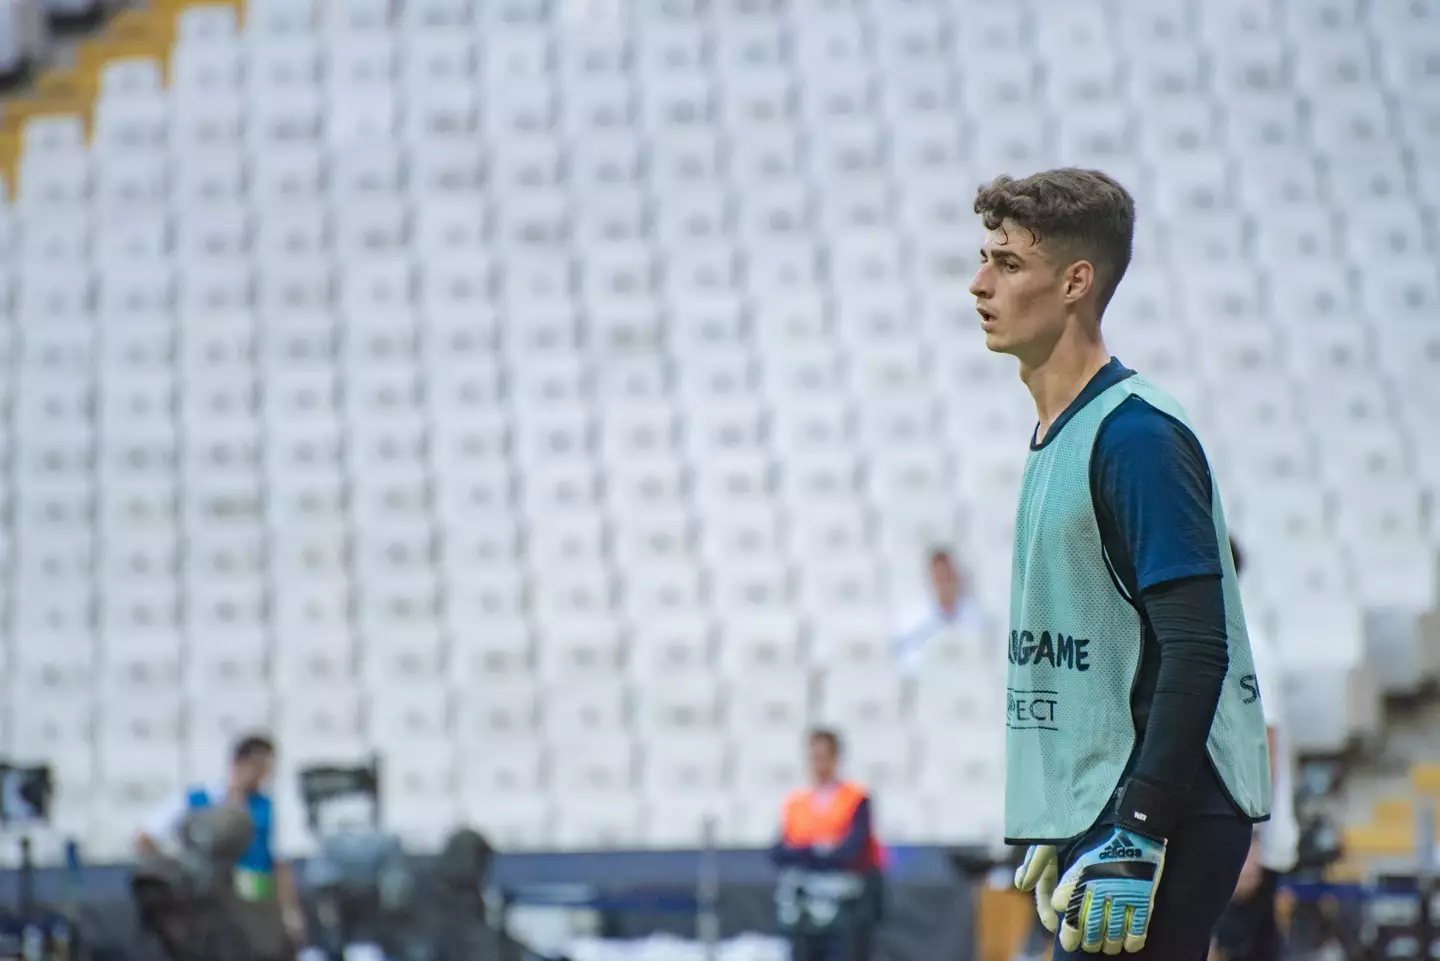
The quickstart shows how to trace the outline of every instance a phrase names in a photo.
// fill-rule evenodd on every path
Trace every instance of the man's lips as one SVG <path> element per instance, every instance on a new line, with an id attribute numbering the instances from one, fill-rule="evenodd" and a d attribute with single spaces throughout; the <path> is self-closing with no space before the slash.
<path id="1" fill-rule="evenodd" d="M 977 307 L 977 312 L 981 318 L 981 324 L 982 328 L 987 330 L 992 328 L 995 323 L 995 315 L 987 309 L 981 307 Z"/>

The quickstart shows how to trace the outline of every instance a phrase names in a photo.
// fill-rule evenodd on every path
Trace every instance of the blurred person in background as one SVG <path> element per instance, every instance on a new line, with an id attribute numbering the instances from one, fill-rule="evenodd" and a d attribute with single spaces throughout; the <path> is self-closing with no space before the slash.
<path id="1" fill-rule="evenodd" d="M 812 731 L 808 739 L 808 761 L 812 783 L 791 793 L 783 803 L 780 840 L 772 847 L 771 858 L 776 867 L 817 875 L 851 875 L 863 883 L 863 893 L 859 898 L 840 902 L 843 914 L 832 933 L 800 935 L 794 937 L 794 961 L 869 961 L 874 927 L 880 918 L 883 895 L 881 884 L 884 854 L 873 831 L 871 799 L 862 784 L 840 778 L 841 742 L 837 732 L 821 727 Z"/>
<path id="2" fill-rule="evenodd" d="M 1033 919 L 1030 928 L 1017 952 L 1013 957 L 1013 961 L 1044 961 L 1049 958 L 1054 936 L 1052 932 L 1037 914 Z"/>
<path id="3" fill-rule="evenodd" d="M 1005 836 L 1008 843 L 1028 847 L 1015 883 L 1036 893 L 1036 911 L 1057 936 L 1054 957 L 1068 961 L 1101 951 L 1157 961 L 1201 961 L 1233 892 L 1258 822 L 1269 816 L 1270 775 L 1263 717 L 1256 701 L 1248 640 L 1221 502 L 1203 448 L 1175 399 L 1109 355 L 1100 321 L 1132 258 L 1135 201 L 1123 187 L 1101 172 L 1065 168 L 1019 179 L 1001 176 L 978 190 L 973 208 L 985 224 L 978 269 L 970 286 L 988 350 L 1014 356 L 1037 413 L 1019 496 L 1012 562 L 1006 740 Z"/>
<path id="4" fill-rule="evenodd" d="M 193 785 L 155 811 L 137 837 L 137 848 L 144 854 L 159 854 L 179 844 L 179 832 L 186 817 L 192 810 L 225 805 L 243 809 L 250 815 L 253 831 L 250 844 L 236 864 L 235 878 L 237 892 L 245 901 L 277 903 L 286 932 L 295 944 L 302 944 L 305 937 L 305 920 L 293 873 L 288 863 L 276 858 L 272 849 L 273 803 L 267 789 L 274 767 L 275 745 L 268 737 L 250 734 L 238 741 L 232 751 L 228 778 L 208 784 Z"/>
<path id="5" fill-rule="evenodd" d="M 906 669 L 913 670 L 918 667 L 926 648 L 947 631 L 966 629 L 983 635 L 985 628 L 983 613 L 971 593 L 968 580 L 958 567 L 951 553 L 941 546 L 931 549 L 927 562 L 928 590 L 925 599 L 908 612 L 892 641 L 892 651 L 897 661 Z"/>
<path id="6" fill-rule="evenodd" d="M 1276 916 L 1276 898 L 1279 878 L 1293 869 L 1298 858 L 1299 830 L 1294 797 L 1294 757 L 1286 735 L 1284 688 L 1278 653 L 1266 633 L 1251 625 L 1249 629 L 1254 667 L 1255 692 L 1264 713 L 1271 760 L 1273 801 L 1271 819 L 1257 828 L 1250 852 L 1231 900 L 1218 925 L 1210 957 L 1216 961 L 1278 961 L 1285 951 Z M 1230 547 L 1238 577 L 1243 575 L 1245 556 L 1235 538 L 1230 538 Z"/>

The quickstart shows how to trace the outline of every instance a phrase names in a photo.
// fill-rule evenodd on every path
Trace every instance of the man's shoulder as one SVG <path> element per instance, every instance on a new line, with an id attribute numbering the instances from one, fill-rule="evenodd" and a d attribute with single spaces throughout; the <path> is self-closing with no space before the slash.
<path id="1" fill-rule="evenodd" d="M 1135 393 L 1130 395 L 1108 415 L 1097 431 L 1092 452 L 1092 464 L 1101 470 L 1107 471 L 1129 466 L 1168 464 L 1209 471 L 1208 459 L 1199 437 L 1178 408 L 1168 409 L 1143 394 Z"/>
<path id="2" fill-rule="evenodd" d="M 922 630 L 932 625 L 937 619 L 938 610 L 933 598 L 916 594 L 905 597 L 902 601 L 891 608 L 895 633 L 902 634 Z"/>
<path id="3" fill-rule="evenodd" d="M 1157 388 L 1130 392 L 1106 418 L 1100 429 L 1100 435 L 1109 440 L 1149 442 L 1172 440 L 1183 440 L 1190 443 L 1199 443 L 1195 431 L 1185 418 L 1183 408 Z"/>
<path id="4" fill-rule="evenodd" d="M 203 797 L 208 803 L 216 804 L 224 802 L 228 794 L 228 786 L 224 780 L 215 779 L 215 780 L 193 782 L 185 788 L 187 798 L 198 799 Z"/>

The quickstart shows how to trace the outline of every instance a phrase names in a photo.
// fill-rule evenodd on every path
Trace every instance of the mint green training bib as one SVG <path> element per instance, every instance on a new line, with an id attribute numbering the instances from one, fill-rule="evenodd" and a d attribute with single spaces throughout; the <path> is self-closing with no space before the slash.
<path id="1" fill-rule="evenodd" d="M 1137 740 L 1130 699 L 1143 651 L 1140 614 L 1121 593 L 1105 559 L 1090 483 L 1091 456 L 1098 432 L 1108 416 L 1132 394 L 1189 427 L 1179 402 L 1140 376 L 1132 376 L 1094 397 L 1027 459 L 1017 513 L 1012 574 L 1007 702 L 1005 835 L 1010 844 L 1055 842 L 1075 837 L 1091 827 L 1113 797 Z M 1264 718 L 1255 692 L 1254 669 L 1218 486 L 1212 482 L 1213 515 L 1222 564 L 1230 662 L 1207 743 L 1209 757 L 1233 801 L 1249 818 L 1262 819 L 1270 808 L 1270 772 Z"/>

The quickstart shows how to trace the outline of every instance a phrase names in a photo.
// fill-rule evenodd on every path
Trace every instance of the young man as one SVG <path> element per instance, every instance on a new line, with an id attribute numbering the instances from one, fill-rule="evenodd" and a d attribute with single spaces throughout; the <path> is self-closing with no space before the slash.
<path id="1" fill-rule="evenodd" d="M 253 829 L 251 844 L 236 864 L 236 888 L 246 901 L 277 902 L 287 934 L 297 943 L 304 942 L 305 922 L 296 886 L 288 863 L 276 859 L 272 850 L 273 806 L 266 789 L 274 766 L 275 748 L 271 739 L 252 734 L 239 740 L 231 754 L 230 773 L 227 780 L 191 787 L 155 812 L 137 838 L 137 847 L 143 852 L 158 852 L 162 846 L 177 844 L 179 831 L 190 810 L 228 804 L 250 813 Z"/>
<path id="2" fill-rule="evenodd" d="M 1013 558 L 1007 732 L 1006 840 L 1029 848 L 1015 879 L 1022 889 L 1035 889 L 1041 919 L 1057 933 L 1056 959 L 1125 951 L 1153 961 L 1202 961 L 1215 923 L 1231 894 L 1250 845 L 1253 824 L 1269 815 L 1270 778 L 1263 716 L 1253 695 L 1254 673 L 1221 504 L 1202 448 L 1174 399 L 1108 355 L 1100 319 L 1131 259 L 1134 201 L 1120 185 L 1098 172 L 1062 168 L 1018 180 L 1003 176 L 979 190 L 974 206 L 987 231 L 972 289 L 988 348 L 1014 356 L 1038 413 L 1020 493 Z"/>
<path id="3" fill-rule="evenodd" d="M 969 591 L 969 587 L 948 549 L 936 547 L 930 552 L 927 565 L 930 592 L 923 605 L 911 611 L 892 641 L 892 651 L 900 665 L 908 671 L 919 670 L 926 648 L 937 638 L 956 629 L 969 628 L 978 634 L 983 632 L 984 615 Z"/>
<path id="4" fill-rule="evenodd" d="M 1275 961 L 1283 955 L 1283 940 L 1276 917 L 1275 904 L 1279 878 L 1294 868 L 1298 855 L 1299 828 L 1294 805 L 1294 757 L 1288 741 L 1285 713 L 1284 688 L 1278 652 L 1267 634 L 1249 632 L 1257 682 L 1255 694 L 1264 713 L 1271 758 L 1273 803 L 1271 819 L 1259 828 L 1231 900 L 1217 926 L 1211 957 L 1234 961 Z M 1246 565 L 1244 553 L 1232 536 L 1230 547 L 1237 575 L 1243 578 Z"/>
<path id="5" fill-rule="evenodd" d="M 845 902 L 837 931 L 824 934 L 795 935 L 793 947 L 795 961 L 869 961 L 873 925 L 878 919 L 883 852 L 873 830 L 870 799 L 864 786 L 840 778 L 841 745 L 839 735 L 829 728 L 817 728 L 809 734 L 807 751 L 812 785 L 793 791 L 783 803 L 780 840 L 771 849 L 771 861 L 781 869 L 791 868 L 818 874 L 847 874 L 864 881 L 865 895 Z"/>

